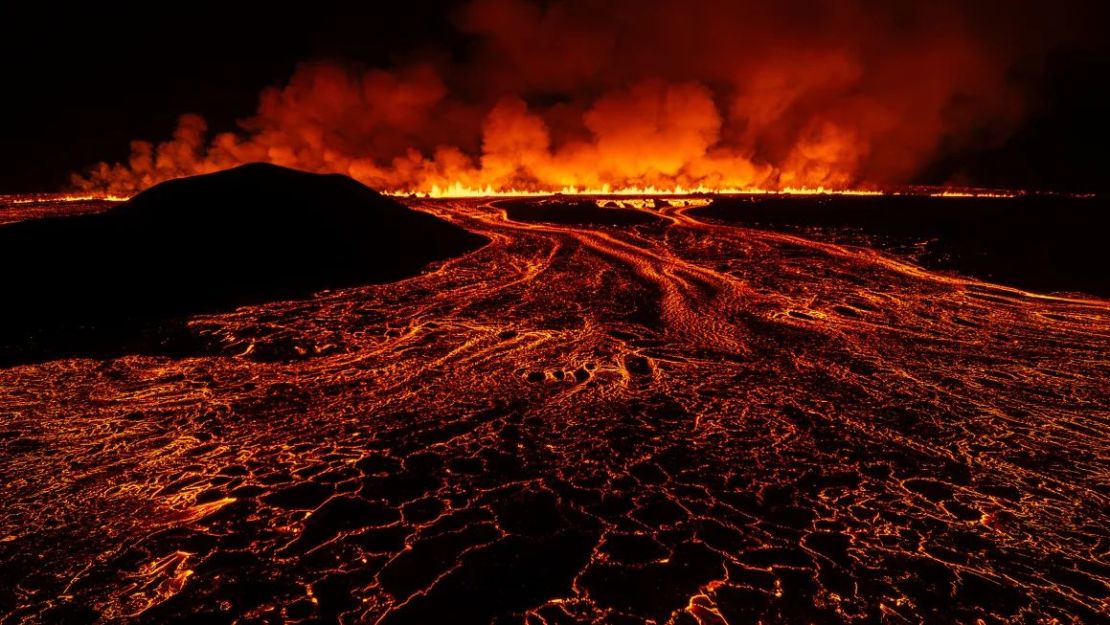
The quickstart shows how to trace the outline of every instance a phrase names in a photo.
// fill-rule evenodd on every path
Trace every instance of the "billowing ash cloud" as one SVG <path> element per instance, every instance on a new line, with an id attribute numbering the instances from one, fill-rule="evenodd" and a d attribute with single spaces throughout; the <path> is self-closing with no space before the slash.
<path id="1" fill-rule="evenodd" d="M 837 188 L 905 183 L 924 167 L 939 150 L 1002 141 L 1029 111 L 1022 75 L 1030 75 L 1053 46 L 1080 36 L 1081 11 L 1017 6 L 1012 2 L 834 0 L 770 3 L 747 0 L 564 0 L 474 0 L 461 8 L 455 22 L 475 42 L 469 57 L 359 72 L 331 62 L 302 65 L 285 85 L 263 91 L 256 114 L 241 122 L 241 131 L 208 137 L 202 117 L 184 114 L 172 139 L 157 145 L 136 141 L 128 163 L 102 164 L 74 179 L 80 188 L 126 195 L 168 178 L 217 170 L 250 161 L 265 161 L 312 171 L 345 173 L 381 190 L 425 192 L 450 187 L 535 190 L 641 186 L 664 188 L 818 187 Z"/>

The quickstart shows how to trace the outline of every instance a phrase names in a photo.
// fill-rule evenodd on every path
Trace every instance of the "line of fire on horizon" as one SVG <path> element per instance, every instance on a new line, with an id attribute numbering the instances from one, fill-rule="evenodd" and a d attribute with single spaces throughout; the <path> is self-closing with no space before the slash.
<path id="1" fill-rule="evenodd" d="M 496 189 L 491 187 L 475 188 L 456 183 L 446 187 L 433 186 L 430 191 L 389 190 L 382 193 L 388 196 L 401 198 L 444 199 L 578 196 L 583 197 L 691 197 L 734 196 L 898 196 L 945 198 L 988 198 L 1009 199 L 1027 196 L 1059 195 L 1074 198 L 1092 198 L 1095 194 L 1083 194 L 1001 189 L 931 188 L 915 187 L 903 189 L 836 189 L 820 187 L 786 187 L 781 189 L 684 187 L 664 188 L 635 186 L 612 188 L 607 185 L 599 188 L 579 188 L 570 186 L 557 190 Z M 78 202 L 91 201 L 126 202 L 131 196 L 111 194 L 69 193 L 38 193 L 21 195 L 8 199 L 7 203 L 15 205 L 60 202 Z"/>

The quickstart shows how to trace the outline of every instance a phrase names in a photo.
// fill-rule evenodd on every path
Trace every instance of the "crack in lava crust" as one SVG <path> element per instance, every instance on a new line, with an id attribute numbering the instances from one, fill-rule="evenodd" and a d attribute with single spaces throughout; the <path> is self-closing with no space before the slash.
<path id="1" fill-rule="evenodd" d="M 636 226 L 573 226 L 509 220 L 496 201 L 420 201 L 416 206 L 491 238 L 491 245 L 404 282 L 331 292 L 308 301 L 271 304 L 195 319 L 190 326 L 230 355 L 180 359 L 133 356 L 110 361 L 68 360 L 0 370 L 0 557 L 2 622 L 212 622 L 525 623 L 974 622 L 1094 622 L 1107 619 L 1110 575 L 1110 362 L 1110 302 L 1053 297 L 928 272 L 873 251 L 814 242 L 790 235 L 701 223 L 674 206 L 639 206 L 658 219 Z"/>

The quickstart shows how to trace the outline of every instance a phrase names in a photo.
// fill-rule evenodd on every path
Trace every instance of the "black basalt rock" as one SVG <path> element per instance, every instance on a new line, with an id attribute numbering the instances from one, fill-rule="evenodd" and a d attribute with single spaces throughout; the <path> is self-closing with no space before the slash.
<path id="1" fill-rule="evenodd" d="M 5 299 L 0 319 L 0 366 L 77 355 L 106 356 L 150 347 L 152 329 L 164 343 L 166 324 L 192 314 L 225 311 L 242 305 L 307 297 L 320 290 L 394 281 L 417 275 L 428 263 L 450 258 L 485 245 L 486 239 L 429 214 L 410 209 L 345 176 L 311 174 L 265 164 L 250 164 L 226 171 L 165 182 L 104 213 L 28 221 L 0 227 L 0 289 Z"/>

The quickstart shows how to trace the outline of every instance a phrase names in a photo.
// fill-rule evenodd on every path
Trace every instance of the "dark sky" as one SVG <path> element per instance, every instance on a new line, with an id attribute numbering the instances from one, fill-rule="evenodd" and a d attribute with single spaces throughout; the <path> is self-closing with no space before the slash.
<path id="1" fill-rule="evenodd" d="M 104 7 L 105 3 L 83 3 L 75 8 L 52 6 L 45 2 L 5 2 L 0 10 L 0 54 L 3 58 L 4 112 L 0 117 L 0 192 L 57 190 L 67 182 L 69 173 L 99 161 L 127 159 L 129 140 L 140 138 L 156 140 L 169 136 L 179 115 L 185 112 L 201 112 L 215 129 L 233 129 L 235 120 L 253 113 L 261 88 L 288 80 L 297 63 L 312 60 L 341 60 L 387 67 L 399 56 L 431 46 L 454 51 L 465 42 L 450 25 L 454 2 L 421 0 L 417 2 L 334 2 L 312 0 L 296 11 L 274 2 L 145 3 L 144 8 Z"/>
<path id="2" fill-rule="evenodd" d="M 373 67 L 389 67 L 415 52 L 434 49 L 457 60 L 472 53 L 472 42 L 454 26 L 458 3 L 444 0 L 390 3 L 300 3 L 295 11 L 280 3 L 240 2 L 147 5 L 145 9 L 106 8 L 95 2 L 76 8 L 7 2 L 0 11 L 0 53 L 3 57 L 4 112 L 0 119 L 0 192 L 51 191 L 65 186 L 70 173 L 103 160 L 126 160 L 131 139 L 161 140 L 169 135 L 179 114 L 192 111 L 204 115 L 213 130 L 228 130 L 255 110 L 260 89 L 286 81 L 300 61 L 338 60 Z M 916 182 L 944 182 L 957 172 L 970 183 L 986 186 L 1105 191 L 1108 187 L 1108 128 L 1110 59 L 1105 41 L 1053 51 L 1042 74 L 1025 79 L 1034 85 L 1035 107 L 1023 124 L 1002 146 L 970 151 L 965 148 L 941 152 Z"/>

